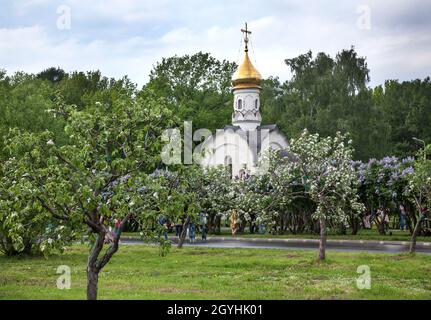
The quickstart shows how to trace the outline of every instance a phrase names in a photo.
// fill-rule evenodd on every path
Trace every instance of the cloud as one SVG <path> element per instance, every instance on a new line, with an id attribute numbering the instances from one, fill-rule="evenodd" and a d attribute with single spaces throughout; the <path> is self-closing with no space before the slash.
<path id="1" fill-rule="evenodd" d="M 278 76 L 283 80 L 290 78 L 290 72 L 283 60 L 311 50 L 315 53 L 323 51 L 333 56 L 339 51 L 354 45 L 361 56 L 366 56 L 371 72 L 372 85 L 377 85 L 389 78 L 404 80 L 426 77 L 431 69 L 431 40 L 429 32 L 431 25 L 431 5 L 425 1 L 377 0 L 364 1 L 370 7 L 371 21 L 371 30 L 357 28 L 358 6 L 363 5 L 362 1 L 344 2 L 332 1 L 318 2 L 306 0 L 282 1 L 249 1 L 246 6 L 240 1 L 209 1 L 204 3 L 193 0 L 180 1 L 156 0 L 147 1 L 119 0 L 92 1 L 66 0 L 61 3 L 70 6 L 72 13 L 72 30 L 58 30 L 56 26 L 58 2 L 52 0 L 14 1 L 7 0 L 5 6 L 10 13 L 0 15 L 0 66 L 11 72 L 22 70 L 29 72 L 38 72 L 50 66 L 59 66 L 67 70 L 91 70 L 100 69 L 106 76 L 119 77 L 127 74 L 133 81 L 143 85 L 147 80 L 152 66 L 163 57 L 194 53 L 198 51 L 209 52 L 217 58 L 240 62 L 243 53 L 240 49 L 241 34 L 239 30 L 247 19 L 252 30 L 251 59 L 264 76 Z"/>

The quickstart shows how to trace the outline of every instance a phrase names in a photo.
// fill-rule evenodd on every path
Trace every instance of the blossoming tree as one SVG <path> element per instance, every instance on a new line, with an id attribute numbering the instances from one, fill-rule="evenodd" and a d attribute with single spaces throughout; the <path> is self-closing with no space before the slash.
<path id="1" fill-rule="evenodd" d="M 414 170 L 408 177 L 408 184 L 406 188 L 405 194 L 413 199 L 417 209 L 417 220 L 412 234 L 410 246 L 410 253 L 414 253 L 416 249 L 416 239 L 421 230 L 422 225 L 425 219 L 429 218 L 429 209 L 431 205 L 431 162 L 428 158 L 431 153 L 431 145 L 428 145 L 417 154 L 417 158 L 414 166 Z"/>
<path id="2" fill-rule="evenodd" d="M 353 149 L 350 141 L 346 141 L 346 136 L 339 133 L 334 137 L 321 138 L 318 134 L 310 134 L 305 130 L 298 138 L 290 140 L 289 145 L 284 151 L 287 156 L 283 157 L 273 157 L 269 164 L 270 168 L 271 183 L 274 191 L 274 197 L 279 197 L 279 202 L 288 202 L 304 196 L 314 203 L 314 211 L 311 218 L 319 222 L 320 228 L 319 260 L 325 260 L 327 226 L 328 222 L 347 223 L 347 211 L 360 212 L 365 208 L 359 201 L 357 194 L 358 182 L 355 171 L 351 164 Z"/>
<path id="3" fill-rule="evenodd" d="M 381 208 L 383 216 L 379 216 L 374 219 L 380 234 L 385 234 L 385 221 L 390 207 L 395 208 L 397 204 L 402 204 L 406 207 L 408 204 L 404 195 L 404 191 L 407 184 L 407 178 L 413 171 L 414 159 L 410 157 L 401 160 L 393 156 L 391 157 L 386 157 L 380 160 L 370 159 L 368 163 L 354 162 L 353 164 L 357 171 L 359 183 L 359 195 L 361 199 L 370 213 L 374 213 L 377 208 Z"/>
<path id="4" fill-rule="evenodd" d="M 10 195 L 15 198 L 15 211 L 26 210 L 30 203 L 38 212 L 37 218 L 47 216 L 58 221 L 60 225 L 69 226 L 77 231 L 88 230 L 92 244 L 87 263 L 87 299 L 96 299 L 99 273 L 118 250 L 121 231 L 132 217 L 145 221 L 142 225 L 151 229 L 157 218 L 153 211 L 146 211 L 146 196 L 138 191 L 146 182 L 149 173 L 154 170 L 160 156 L 160 137 L 162 129 L 173 124 L 174 118 L 162 100 L 149 96 L 145 100 L 119 96 L 111 106 L 98 104 L 87 106 L 82 112 L 73 106 L 64 106 L 59 99 L 56 107 L 52 112 L 66 123 L 65 130 L 70 140 L 64 145 L 58 145 L 50 132 L 35 134 L 15 131 L 6 143 L 12 156 L 2 170 L 5 178 L 15 182 L 15 187 L 9 189 Z M 114 219 L 121 220 L 121 227 L 116 233 L 108 247 L 104 246 L 105 240 Z"/>

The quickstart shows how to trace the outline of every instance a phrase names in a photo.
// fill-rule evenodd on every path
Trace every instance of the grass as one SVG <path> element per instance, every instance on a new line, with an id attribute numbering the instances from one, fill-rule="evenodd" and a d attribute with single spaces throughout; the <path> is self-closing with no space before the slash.
<path id="1" fill-rule="evenodd" d="M 328 233 L 328 239 L 357 240 L 367 240 L 390 241 L 410 241 L 411 236 L 408 231 L 404 231 L 393 229 L 389 231 L 393 234 L 392 235 L 388 233 L 385 235 L 379 235 L 377 229 L 360 229 L 356 235 L 351 235 L 351 230 L 347 230 L 347 235 L 338 234 L 330 231 Z M 236 237 L 253 238 L 282 238 L 315 239 L 319 238 L 319 234 L 291 234 L 275 235 L 267 233 L 265 234 L 250 234 L 248 228 L 242 233 L 237 233 Z M 229 228 L 223 227 L 220 235 L 208 235 L 211 236 L 219 236 L 228 237 L 232 236 L 231 232 Z M 122 235 L 130 237 L 139 238 L 139 232 L 126 232 Z M 431 237 L 419 236 L 416 241 L 423 242 L 431 242 Z M 174 233 L 169 234 L 174 236 Z"/>
<path id="2" fill-rule="evenodd" d="M 186 247 L 182 249 L 172 248 L 167 257 L 160 257 L 158 248 L 139 245 L 135 246 L 123 246 L 101 273 L 99 284 L 99 299 L 302 299 L 431 299 L 431 255 L 384 254 L 333 252 L 327 252 L 327 261 L 319 263 L 316 259 L 317 251 L 270 250 L 266 249 L 225 249 Z M 85 299 L 86 274 L 85 270 L 88 248 L 83 246 L 71 246 L 63 255 L 53 256 L 47 259 L 40 257 L 6 257 L 0 255 L 0 299 Z M 356 287 L 357 269 L 359 265 L 368 265 L 371 269 L 372 284 L 370 290 L 360 290 Z M 68 265 L 71 269 L 71 290 L 61 290 L 56 288 L 57 270 L 58 265 Z"/>

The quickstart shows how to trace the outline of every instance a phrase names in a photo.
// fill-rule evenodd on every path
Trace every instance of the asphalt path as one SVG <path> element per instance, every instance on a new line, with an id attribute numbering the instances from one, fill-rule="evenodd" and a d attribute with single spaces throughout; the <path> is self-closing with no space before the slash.
<path id="1" fill-rule="evenodd" d="M 203 242 L 199 239 L 191 245 L 187 239 L 183 246 L 205 247 L 214 248 L 250 248 L 273 249 L 311 250 L 317 250 L 319 246 L 319 239 L 293 239 L 257 238 L 242 238 L 220 237 L 209 237 L 207 241 Z M 385 253 L 397 253 L 408 252 L 409 248 L 409 243 L 404 241 L 382 241 L 360 240 L 327 240 L 327 250 L 342 251 L 359 251 Z M 431 243 L 423 242 L 417 242 L 417 253 L 431 254 Z M 122 238 L 122 243 L 126 245 L 144 245 L 146 243 L 138 239 L 130 238 Z M 171 240 L 174 246 L 178 241 L 174 236 Z"/>

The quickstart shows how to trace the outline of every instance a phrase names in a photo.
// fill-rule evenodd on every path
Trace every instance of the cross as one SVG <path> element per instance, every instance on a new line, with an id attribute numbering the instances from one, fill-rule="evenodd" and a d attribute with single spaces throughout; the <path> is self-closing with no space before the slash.
<path id="1" fill-rule="evenodd" d="M 241 32 L 245 33 L 244 34 L 245 50 L 245 52 L 248 52 L 248 42 L 249 40 L 248 35 L 252 33 L 252 32 L 248 30 L 247 21 L 245 24 L 245 29 L 241 29 Z"/>

